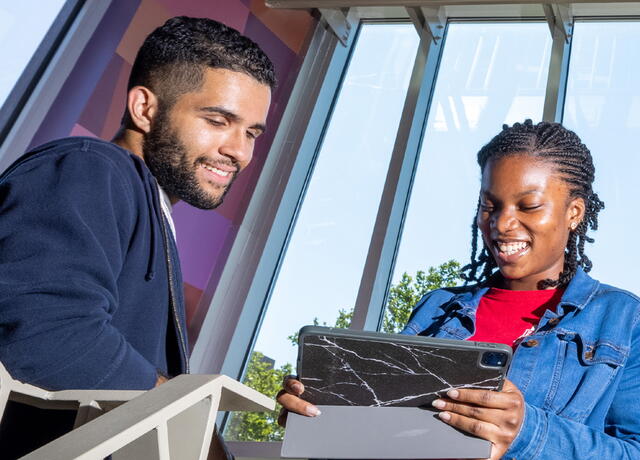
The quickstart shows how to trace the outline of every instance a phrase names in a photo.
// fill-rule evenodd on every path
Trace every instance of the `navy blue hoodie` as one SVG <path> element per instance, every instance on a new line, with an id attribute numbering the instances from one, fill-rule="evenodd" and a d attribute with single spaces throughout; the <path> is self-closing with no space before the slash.
<path id="1" fill-rule="evenodd" d="M 141 159 L 113 144 L 95 139 L 78 137 L 54 141 L 38 148 L 19 159 L 0 178 L 0 360 L 15 379 L 49 389 L 148 389 L 154 386 L 158 373 L 179 374 L 187 371 L 187 346 L 181 275 L 175 243 L 161 210 L 156 181 Z"/>

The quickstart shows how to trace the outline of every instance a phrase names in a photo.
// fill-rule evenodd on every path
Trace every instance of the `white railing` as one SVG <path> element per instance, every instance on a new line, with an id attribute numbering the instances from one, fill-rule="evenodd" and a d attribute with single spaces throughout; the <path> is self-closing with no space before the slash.
<path id="1" fill-rule="evenodd" d="M 217 411 L 265 411 L 274 409 L 274 401 L 258 392 L 224 375 L 181 375 L 148 392 L 100 390 L 74 390 L 51 392 L 13 380 L 0 364 L 0 418 L 9 399 L 43 408 L 56 409 L 79 409 L 74 430 L 24 457 L 29 460 L 101 459 L 111 454 L 114 460 L 129 459 L 188 460 L 193 459 L 205 460 L 208 454 Z"/>

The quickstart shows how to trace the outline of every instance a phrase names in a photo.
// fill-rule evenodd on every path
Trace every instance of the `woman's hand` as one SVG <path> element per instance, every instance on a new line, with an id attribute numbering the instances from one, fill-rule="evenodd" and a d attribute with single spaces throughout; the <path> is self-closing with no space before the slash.
<path id="1" fill-rule="evenodd" d="M 289 376 L 284 378 L 283 387 L 278 393 L 276 398 L 278 403 L 283 406 L 278 417 L 278 425 L 285 426 L 286 422 L 286 418 L 289 411 L 307 416 L 315 416 L 321 413 L 317 407 L 310 403 L 299 398 L 299 396 L 304 392 L 304 388 L 303 384 L 291 376 Z"/>
<path id="2" fill-rule="evenodd" d="M 523 422 L 525 404 L 523 395 L 511 381 L 505 379 L 504 385 L 501 392 L 486 390 L 467 389 L 451 390 L 447 393 L 448 399 L 439 399 L 433 402 L 433 406 L 441 410 L 439 417 L 450 425 L 474 435 L 492 442 L 491 459 L 501 459 L 517 435 Z"/>

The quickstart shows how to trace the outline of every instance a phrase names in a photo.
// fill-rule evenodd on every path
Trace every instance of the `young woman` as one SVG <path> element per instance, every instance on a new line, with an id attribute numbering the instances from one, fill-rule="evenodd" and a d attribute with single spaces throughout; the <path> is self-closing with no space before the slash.
<path id="1" fill-rule="evenodd" d="M 592 189 L 595 170 L 590 152 L 574 133 L 555 123 L 534 124 L 530 120 L 505 128 L 477 153 L 482 176 L 478 208 L 473 225 L 471 262 L 465 269 L 465 279 L 475 284 L 461 288 L 436 290 L 426 295 L 417 305 L 403 333 L 466 340 L 490 341 L 510 344 L 516 351 L 502 392 L 464 389 L 449 391 L 447 397 L 433 402 L 444 422 L 492 442 L 492 459 L 640 459 L 640 338 L 640 299 L 631 293 L 600 283 L 586 275 L 593 265 L 584 252 L 585 242 L 592 242 L 586 231 L 597 228 L 597 215 L 604 205 Z M 289 379 L 277 398 L 286 410 L 317 416 L 318 409 L 296 397 L 305 391 L 300 381 Z M 482 249 L 478 252 L 478 239 L 481 234 Z"/>

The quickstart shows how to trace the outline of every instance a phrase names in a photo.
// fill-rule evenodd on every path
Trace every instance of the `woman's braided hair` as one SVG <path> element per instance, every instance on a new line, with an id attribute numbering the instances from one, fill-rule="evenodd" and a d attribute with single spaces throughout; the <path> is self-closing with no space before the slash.
<path id="1" fill-rule="evenodd" d="M 574 276 L 578 267 L 582 267 L 586 273 L 592 268 L 592 262 L 584 253 L 585 243 L 595 241 L 587 235 L 588 229 L 596 230 L 598 226 L 598 212 L 604 208 L 604 204 L 592 189 L 595 171 L 590 151 L 581 141 L 578 136 L 558 123 L 542 122 L 534 125 L 530 119 L 522 123 L 516 123 L 512 126 L 504 125 L 503 130 L 478 152 L 477 160 L 483 173 L 488 160 L 514 155 L 527 155 L 547 161 L 555 165 L 562 178 L 569 186 L 570 198 L 583 198 L 586 207 L 584 218 L 570 233 L 565 251 L 564 269 L 557 280 L 545 279 L 540 284 L 539 289 L 566 285 Z M 478 230 L 477 219 L 480 206 L 480 201 L 472 225 L 472 240 L 471 263 L 462 268 L 462 277 L 467 282 L 485 283 L 493 273 L 497 265 L 484 243 L 482 249 L 478 255 L 478 241 L 481 237 Z"/>

